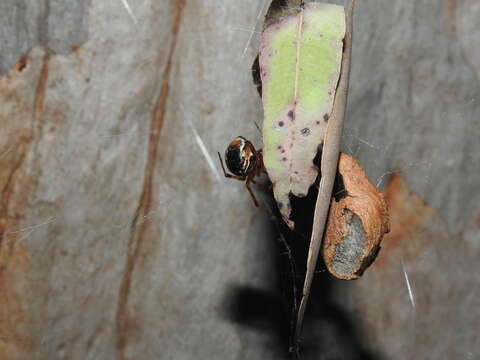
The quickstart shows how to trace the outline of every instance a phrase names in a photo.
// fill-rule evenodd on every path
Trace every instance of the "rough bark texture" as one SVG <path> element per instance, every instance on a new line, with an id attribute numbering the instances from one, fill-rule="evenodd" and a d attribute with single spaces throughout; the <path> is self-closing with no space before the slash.
<path id="1" fill-rule="evenodd" d="M 275 290 L 272 241 L 266 211 L 253 209 L 244 185 L 222 179 L 214 155 L 240 133 L 261 145 L 253 121 L 261 122 L 261 105 L 249 73 L 259 35 L 249 33 L 266 1 L 164 0 L 129 0 L 133 18 L 121 1 L 28 1 L 0 1 L 0 134 L 0 351 L 4 359 L 277 359 L 288 343 L 273 346 L 272 324 L 247 321 L 245 327 L 232 320 L 231 300 L 249 294 L 249 288 L 260 291 L 275 304 L 282 302 Z M 416 197 L 406 191 L 405 202 L 412 208 L 391 220 L 392 232 L 386 239 L 377 263 L 356 283 L 330 282 L 331 309 L 343 309 L 366 340 L 361 349 L 370 349 L 381 358 L 473 359 L 480 353 L 478 268 L 480 221 L 480 126 L 480 69 L 479 34 L 480 3 L 475 0 L 398 1 L 371 0 L 357 2 L 350 99 L 343 148 L 359 159 L 371 179 L 385 185 L 389 172 L 400 171 Z M 321 348 L 311 348 L 304 358 L 333 354 L 338 358 L 357 359 L 359 355 L 349 349 L 350 339 L 331 336 L 333 317 L 319 318 L 310 313 L 311 322 L 305 329 Z M 246 296 L 250 312 L 262 304 L 254 297 Z M 207 162 L 200 142 L 213 160 L 213 169 Z M 388 190 L 393 199 L 404 190 L 392 188 Z"/>
<path id="2" fill-rule="evenodd" d="M 452 235 L 439 213 L 410 190 L 402 177 L 396 174 L 389 183 L 385 193 L 390 209 L 392 228 L 390 233 L 385 236 L 380 253 L 376 261 L 360 281 L 355 282 L 352 291 L 356 308 L 360 311 L 358 319 L 368 331 L 364 333 L 367 342 L 386 359 L 398 359 L 400 354 L 408 358 L 474 359 L 478 356 L 479 340 L 473 333 L 480 325 L 480 317 L 475 309 L 480 305 L 475 269 L 479 258 L 478 243 L 479 217 L 477 216 L 462 234 Z"/>

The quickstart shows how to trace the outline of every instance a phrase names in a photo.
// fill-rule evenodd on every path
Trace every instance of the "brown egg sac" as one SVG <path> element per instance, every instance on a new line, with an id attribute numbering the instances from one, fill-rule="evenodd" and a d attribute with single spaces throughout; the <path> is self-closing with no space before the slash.
<path id="1" fill-rule="evenodd" d="M 331 202 L 326 230 L 321 250 L 324 261 L 330 273 L 339 279 L 356 279 L 360 277 L 368 266 L 372 264 L 378 253 L 383 235 L 389 231 L 389 219 L 387 205 L 383 196 L 367 178 L 364 170 L 354 158 L 341 152 L 339 161 L 336 185 Z"/>

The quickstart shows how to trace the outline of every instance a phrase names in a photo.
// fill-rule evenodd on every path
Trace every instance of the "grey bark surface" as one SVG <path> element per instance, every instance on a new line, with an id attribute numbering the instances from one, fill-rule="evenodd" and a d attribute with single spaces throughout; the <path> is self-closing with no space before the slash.
<path id="1" fill-rule="evenodd" d="M 240 287 L 275 292 L 273 260 L 278 256 L 272 243 L 268 211 L 254 208 L 243 184 L 224 179 L 215 156 L 236 135 L 244 135 L 261 148 L 261 139 L 253 122 L 261 123 L 261 105 L 249 72 L 260 34 L 251 32 L 262 9 L 266 11 L 266 1 L 162 0 L 129 0 L 131 15 L 121 1 L 6 1 L 0 3 L 0 183 L 2 191 L 0 214 L 0 352 L 5 359 L 275 359 L 285 348 L 278 350 L 272 333 L 236 323 L 228 316 L 229 298 Z M 415 1 L 364 0 L 357 3 L 349 100 L 344 133 L 344 150 L 355 155 L 365 167 L 369 177 L 383 187 L 390 172 L 401 171 L 411 189 L 439 213 L 394 250 L 379 254 L 389 268 L 375 264 L 355 283 L 336 281 L 334 302 L 352 316 L 365 339 L 364 346 L 383 359 L 426 358 L 430 349 L 436 359 L 473 358 L 480 353 L 477 273 L 480 237 L 480 141 L 480 60 L 479 3 L 473 0 Z M 334 333 L 329 321 L 318 321 L 304 327 L 309 340 L 317 341 L 321 350 L 304 354 L 306 358 L 327 354 L 346 359 L 359 358 Z"/>

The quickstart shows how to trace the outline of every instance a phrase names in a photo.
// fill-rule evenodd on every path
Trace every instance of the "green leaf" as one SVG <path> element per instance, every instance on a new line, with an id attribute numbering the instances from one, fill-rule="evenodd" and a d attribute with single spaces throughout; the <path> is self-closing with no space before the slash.
<path id="1" fill-rule="evenodd" d="M 264 144 L 263 152 L 265 165 L 274 187 L 274 195 L 285 221 L 292 227 L 293 223 L 289 219 L 291 208 L 289 198 L 290 194 L 300 197 L 306 196 L 309 188 L 314 182 L 318 174 L 318 168 L 312 164 L 319 147 L 323 144 L 326 126 L 331 115 L 341 67 L 343 40 L 345 33 L 345 15 L 343 7 L 331 4 L 307 3 L 302 10 L 295 14 L 283 18 L 267 26 L 263 33 L 259 55 L 260 71 L 262 82 L 262 99 L 264 110 L 263 136 Z"/>

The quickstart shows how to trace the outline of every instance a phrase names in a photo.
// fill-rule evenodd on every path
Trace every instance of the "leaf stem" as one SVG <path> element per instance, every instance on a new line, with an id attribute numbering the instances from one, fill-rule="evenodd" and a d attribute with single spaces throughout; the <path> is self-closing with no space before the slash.
<path id="1" fill-rule="evenodd" d="M 315 208 L 313 227 L 307 262 L 307 270 L 303 288 L 303 292 L 297 317 L 294 343 L 298 354 L 298 345 L 300 338 L 306 307 L 308 300 L 319 253 L 322 238 L 324 233 L 335 177 L 337 170 L 343 124 L 347 102 L 352 47 L 353 27 L 353 13 L 355 0 L 349 0 L 346 11 L 346 31 L 344 41 L 344 48 L 341 67 L 341 72 L 334 102 L 332 115 L 328 123 L 323 148 L 321 162 L 321 177 L 318 195 Z"/>

